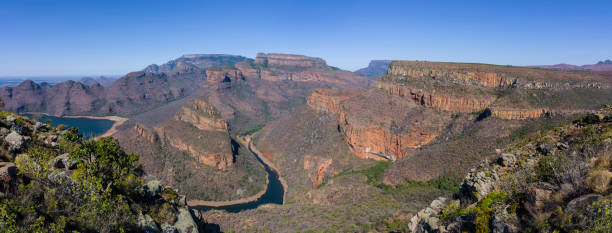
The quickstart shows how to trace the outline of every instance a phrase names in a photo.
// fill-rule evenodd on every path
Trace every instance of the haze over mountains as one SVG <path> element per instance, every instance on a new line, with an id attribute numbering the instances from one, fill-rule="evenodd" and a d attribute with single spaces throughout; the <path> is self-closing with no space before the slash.
<path id="1" fill-rule="evenodd" d="M 612 71 L 612 61 L 608 59 L 604 61 L 600 61 L 595 64 L 590 64 L 579 66 L 580 65 L 563 64 L 565 63 L 553 65 L 544 65 L 530 66 L 532 67 L 549 69 L 564 70 L 582 70 L 603 71 Z"/>

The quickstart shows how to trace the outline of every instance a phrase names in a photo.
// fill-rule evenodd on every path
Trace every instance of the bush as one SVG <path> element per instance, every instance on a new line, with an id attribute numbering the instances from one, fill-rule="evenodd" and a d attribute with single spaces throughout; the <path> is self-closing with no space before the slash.
<path id="1" fill-rule="evenodd" d="M 573 121 L 573 123 L 578 125 L 583 126 L 591 124 L 599 123 L 600 121 L 600 117 L 597 115 L 592 113 L 588 113 L 584 115 Z"/>

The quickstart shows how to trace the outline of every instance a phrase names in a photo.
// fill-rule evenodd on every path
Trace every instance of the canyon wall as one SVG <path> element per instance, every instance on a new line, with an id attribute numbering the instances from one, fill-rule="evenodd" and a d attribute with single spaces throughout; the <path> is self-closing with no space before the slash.
<path id="1" fill-rule="evenodd" d="M 407 156 L 409 150 L 418 148 L 429 143 L 438 136 L 442 129 L 446 120 L 440 114 L 425 110 L 432 115 L 427 116 L 416 113 L 423 110 L 411 100 L 407 100 L 397 97 L 389 98 L 389 96 L 373 90 L 363 93 L 352 91 L 339 91 L 327 89 L 320 89 L 313 92 L 306 102 L 312 110 L 336 114 L 338 118 L 338 128 L 344 136 L 345 141 L 356 156 L 363 159 L 394 160 Z M 414 118 L 403 118 L 414 114 Z"/>
<path id="2" fill-rule="evenodd" d="M 450 91 L 434 90 L 429 90 L 412 87 L 401 83 L 381 81 L 375 82 L 375 87 L 385 91 L 390 94 L 409 98 L 424 106 L 431 107 L 439 110 L 457 113 L 466 113 L 475 112 L 483 110 L 493 102 L 495 98 L 494 96 L 490 95 L 463 93 L 454 93 Z"/>

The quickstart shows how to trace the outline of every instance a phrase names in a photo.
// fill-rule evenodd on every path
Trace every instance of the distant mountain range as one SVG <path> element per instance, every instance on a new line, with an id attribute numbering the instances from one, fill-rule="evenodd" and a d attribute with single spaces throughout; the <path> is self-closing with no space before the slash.
<path id="1" fill-rule="evenodd" d="M 112 85 L 117 79 L 117 78 L 108 77 L 102 76 L 95 78 L 89 77 L 85 77 L 81 78 L 78 82 L 80 82 L 86 85 L 91 86 L 97 83 L 105 87 Z"/>
<path id="2" fill-rule="evenodd" d="M 530 66 L 528 67 L 539 68 L 547 69 L 562 70 L 581 70 L 602 71 L 612 71 L 612 60 L 607 59 L 609 60 L 601 61 L 597 62 L 599 63 L 593 64 L 589 64 L 580 66 L 576 65 L 568 64 L 563 63 L 554 65 L 542 65 Z"/>

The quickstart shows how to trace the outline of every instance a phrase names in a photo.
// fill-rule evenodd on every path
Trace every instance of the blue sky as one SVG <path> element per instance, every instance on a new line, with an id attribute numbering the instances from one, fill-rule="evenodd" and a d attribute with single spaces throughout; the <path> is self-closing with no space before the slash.
<path id="1" fill-rule="evenodd" d="M 295 53 L 324 58 L 330 64 L 344 69 L 353 70 L 366 66 L 370 59 L 392 59 L 473 62 L 520 65 L 568 63 L 577 64 L 588 64 L 612 58 L 612 1 L 392 1 L 194 1 L 16 1 L 0 0 L 0 76 L 124 74 L 131 71 L 139 70 L 152 63 L 159 64 L 188 53 L 223 53 L 254 57 L 257 52 Z"/>

